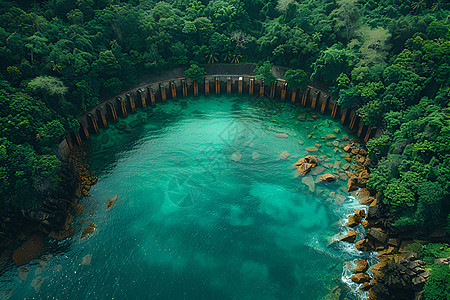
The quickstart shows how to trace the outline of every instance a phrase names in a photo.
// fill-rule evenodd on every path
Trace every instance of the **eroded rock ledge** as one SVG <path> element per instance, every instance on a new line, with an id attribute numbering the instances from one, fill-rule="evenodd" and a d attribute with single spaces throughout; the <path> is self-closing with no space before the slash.
<path id="1" fill-rule="evenodd" d="M 88 172 L 88 165 L 84 162 L 85 154 L 80 148 L 74 148 L 68 158 L 62 162 L 62 167 L 60 173 L 61 182 L 55 191 L 50 195 L 46 196 L 38 206 L 25 210 L 20 210 L 12 207 L 8 207 L 0 212 L 0 270 L 11 260 L 18 266 L 29 262 L 37 257 L 45 247 L 46 242 L 49 237 L 58 240 L 63 240 L 73 235 L 75 231 L 71 224 L 74 219 L 72 211 L 77 214 L 83 211 L 83 206 L 77 203 L 82 194 L 87 197 L 91 185 L 96 184 L 97 178 Z"/>

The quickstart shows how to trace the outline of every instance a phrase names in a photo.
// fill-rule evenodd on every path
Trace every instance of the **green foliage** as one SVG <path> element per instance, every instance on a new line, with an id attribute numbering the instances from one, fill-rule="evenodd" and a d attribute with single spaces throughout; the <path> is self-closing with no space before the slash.
<path id="1" fill-rule="evenodd" d="M 431 269 L 431 274 L 430 278 L 426 282 L 424 288 L 425 295 L 425 299 L 436 300 L 446 300 L 450 298 L 450 284 L 449 286 L 450 278 L 450 265 L 441 264 L 443 265 L 434 266 L 432 270 Z"/>
<path id="2" fill-rule="evenodd" d="M 266 61 L 261 65 L 259 66 L 254 69 L 255 77 L 256 79 L 261 80 L 259 79 L 264 79 L 265 84 L 270 84 L 276 81 L 277 77 L 273 74 L 272 69 L 273 65 L 268 61 Z"/>
<path id="3" fill-rule="evenodd" d="M 183 74 L 184 74 L 185 77 L 193 79 L 199 82 L 203 81 L 204 76 L 206 75 L 206 71 L 202 68 L 195 64 L 192 64 L 189 69 L 185 70 Z"/>
<path id="4" fill-rule="evenodd" d="M 385 135 L 383 135 L 377 138 L 373 138 L 367 142 L 366 146 L 368 150 L 369 158 L 375 161 L 379 160 L 383 157 L 387 155 L 390 145 L 390 141 L 389 136 Z"/>
<path id="5" fill-rule="evenodd" d="M 298 70 L 290 70 L 286 71 L 285 76 L 286 83 L 287 83 L 289 88 L 300 89 L 304 89 L 308 86 L 307 85 L 309 79 L 306 73 L 306 72 L 301 69 L 296 69 Z"/>

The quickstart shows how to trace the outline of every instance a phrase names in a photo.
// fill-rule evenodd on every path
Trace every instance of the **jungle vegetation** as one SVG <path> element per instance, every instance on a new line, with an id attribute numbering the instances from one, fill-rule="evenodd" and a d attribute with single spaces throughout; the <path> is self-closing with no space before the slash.
<path id="1" fill-rule="evenodd" d="M 396 226 L 428 231 L 443 227 L 450 232 L 449 198 L 450 194 L 450 13 L 450 3 L 442 0 L 173 0 L 158 1 L 148 0 L 72 0 L 0 1 L 0 204 L 23 208 L 32 207 L 58 183 L 61 164 L 55 155 L 56 146 L 65 134 L 77 128 L 76 116 L 145 75 L 181 66 L 189 69 L 186 76 L 198 76 L 202 65 L 209 63 L 257 63 L 259 75 L 271 81 L 270 65 L 277 65 L 292 68 L 285 76 L 291 88 L 302 88 L 309 81 L 327 86 L 343 107 L 355 107 L 366 123 L 382 128 L 384 135 L 367 143 L 373 166 L 369 186 L 378 190 L 391 215 L 396 218 Z"/>

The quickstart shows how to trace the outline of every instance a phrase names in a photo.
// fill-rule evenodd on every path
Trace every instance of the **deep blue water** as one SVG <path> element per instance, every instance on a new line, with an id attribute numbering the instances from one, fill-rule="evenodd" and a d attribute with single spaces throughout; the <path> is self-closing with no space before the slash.
<path id="1" fill-rule="evenodd" d="M 79 200 L 85 207 L 83 214 L 75 219 L 76 236 L 61 243 L 53 242 L 41 258 L 20 269 L 12 265 L 0 279 L 0 288 L 5 298 L 18 299 L 313 299 L 322 299 L 336 286 L 340 286 L 343 297 L 355 297 L 341 284 L 345 262 L 363 255 L 344 242 L 328 247 L 330 237 L 345 230 L 343 220 L 358 204 L 345 190 L 347 181 L 341 179 L 336 183 L 318 183 L 316 178 L 325 173 L 341 174 L 344 165 L 343 136 L 353 137 L 344 127 L 330 119 L 307 109 L 251 97 L 201 97 L 172 101 L 133 114 L 93 136 L 85 146 L 91 168 L 100 179 L 90 192 L 91 196 Z M 305 148 L 320 144 L 319 152 L 312 153 L 322 158 L 319 165 L 324 171 L 307 174 L 316 182 L 312 193 L 292 165 L 300 158 L 308 154 Z M 80 240 L 81 231 L 89 222 L 76 226 L 78 220 L 87 218 L 97 225 L 96 232 Z M 119 196 L 115 205 L 107 211 L 106 204 L 113 195 Z M 338 204 L 331 192 L 345 196 L 344 203 Z M 321 138 L 331 132 L 337 139 L 325 140 Z M 287 160 L 279 157 L 284 151 L 291 153 Z"/>

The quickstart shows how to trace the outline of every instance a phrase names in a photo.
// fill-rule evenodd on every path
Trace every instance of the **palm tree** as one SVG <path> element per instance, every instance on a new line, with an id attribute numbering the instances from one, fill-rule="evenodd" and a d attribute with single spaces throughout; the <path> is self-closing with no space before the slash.
<path id="1" fill-rule="evenodd" d="M 413 3 L 411 7 L 412 7 L 413 10 L 418 11 L 426 6 L 426 0 L 417 0 L 417 1 Z"/>
<path id="2" fill-rule="evenodd" d="M 239 59 L 242 58 L 242 55 L 238 53 L 234 53 L 231 59 L 231 63 L 239 64 Z"/>
<path id="3" fill-rule="evenodd" d="M 213 64 L 218 62 L 219 61 L 217 53 L 216 53 L 212 51 L 212 52 L 209 53 L 206 57 L 208 61 L 209 64 Z"/>

